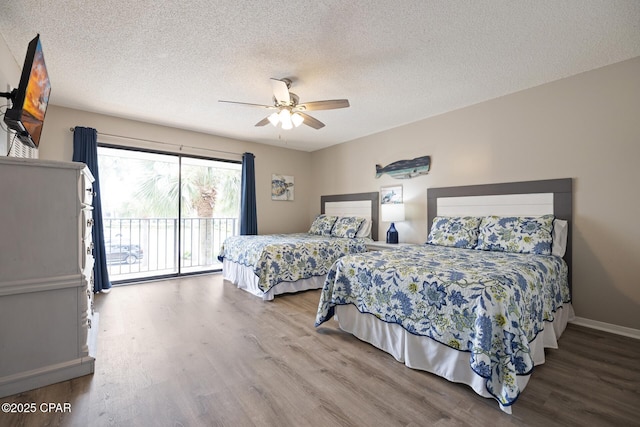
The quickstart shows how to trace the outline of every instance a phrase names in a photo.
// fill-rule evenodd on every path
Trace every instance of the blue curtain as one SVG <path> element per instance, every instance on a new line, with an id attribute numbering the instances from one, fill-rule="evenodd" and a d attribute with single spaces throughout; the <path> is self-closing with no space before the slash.
<path id="1" fill-rule="evenodd" d="M 93 252 L 95 260 L 94 271 L 94 292 L 98 292 L 110 289 L 111 285 L 109 279 L 106 261 L 104 236 L 101 203 L 100 183 L 98 169 L 97 142 L 97 129 L 81 127 L 74 127 L 73 150 L 73 161 L 85 163 L 95 178 L 93 188 L 95 195 L 93 199 L 93 213 L 94 225 L 92 231 L 94 248 Z"/>
<path id="2" fill-rule="evenodd" d="M 242 166 L 241 189 L 241 201 L 240 224 L 240 235 L 258 235 L 257 224 L 256 201 L 254 155 L 248 152 L 243 154 Z"/>

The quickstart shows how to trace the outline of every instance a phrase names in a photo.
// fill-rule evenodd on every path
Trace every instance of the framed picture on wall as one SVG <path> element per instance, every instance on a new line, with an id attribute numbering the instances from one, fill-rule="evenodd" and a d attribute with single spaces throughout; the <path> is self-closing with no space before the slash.
<path id="1" fill-rule="evenodd" d="M 272 200 L 285 201 L 294 201 L 294 177 L 286 175 L 278 174 L 272 174 L 271 192 L 272 196 Z"/>
<path id="2" fill-rule="evenodd" d="M 380 200 L 381 205 L 388 204 L 399 204 L 403 203 L 403 189 L 402 185 L 395 185 L 393 186 L 389 186 L 381 187 L 380 194 Z"/>

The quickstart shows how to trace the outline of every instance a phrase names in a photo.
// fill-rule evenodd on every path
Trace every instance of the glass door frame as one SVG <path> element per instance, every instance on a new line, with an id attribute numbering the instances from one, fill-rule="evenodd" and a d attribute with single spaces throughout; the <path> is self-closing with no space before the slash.
<path id="1" fill-rule="evenodd" d="M 183 213 L 182 182 L 182 158 L 189 158 L 219 162 L 237 164 L 243 163 L 240 161 L 188 154 L 144 148 L 125 146 L 115 144 L 103 143 L 98 140 L 98 148 L 105 148 L 154 154 L 166 155 L 178 158 L 178 174 L 179 178 L 178 193 L 177 243 L 179 249 L 182 245 L 182 228 Z M 221 268 L 212 269 L 189 272 L 182 272 L 183 267 L 178 250 L 176 257 L 176 262 L 177 272 L 143 277 L 119 280 L 110 280 L 113 285 L 121 285 L 173 278 L 215 273 L 220 272 Z M 238 206 L 238 215 L 240 210 Z"/>

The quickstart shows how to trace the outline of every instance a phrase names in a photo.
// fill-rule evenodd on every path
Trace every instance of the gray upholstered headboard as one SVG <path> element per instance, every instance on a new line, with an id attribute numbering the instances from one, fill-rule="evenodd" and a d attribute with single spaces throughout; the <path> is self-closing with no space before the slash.
<path id="1" fill-rule="evenodd" d="M 521 215 L 525 212 L 553 213 L 556 218 L 566 220 L 568 224 L 568 230 L 567 245 L 564 259 L 569 269 L 568 279 L 570 290 L 572 286 L 572 224 L 573 220 L 572 207 L 572 178 L 559 179 L 465 186 L 453 187 L 431 188 L 427 189 L 428 208 L 428 225 L 429 231 L 434 218 L 438 215 L 439 206 L 448 205 L 450 209 L 456 210 L 456 205 L 468 205 L 472 203 L 489 210 L 493 209 L 497 211 L 496 215 Z M 479 197 L 483 196 L 503 196 L 505 195 L 513 195 L 507 203 L 503 202 L 506 198 Z M 490 203 L 489 207 L 481 204 Z"/>
<path id="2" fill-rule="evenodd" d="M 345 215 L 363 216 L 371 219 L 372 223 L 371 232 L 373 240 L 378 240 L 378 226 L 379 192 L 371 192 L 369 193 L 362 193 L 321 196 L 321 214 L 327 213 L 327 205 L 330 204 L 342 214 Z"/>

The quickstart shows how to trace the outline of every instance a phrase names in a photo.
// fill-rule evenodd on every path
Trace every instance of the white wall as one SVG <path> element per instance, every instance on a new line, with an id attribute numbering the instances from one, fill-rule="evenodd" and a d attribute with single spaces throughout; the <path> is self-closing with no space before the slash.
<path id="1" fill-rule="evenodd" d="M 572 177 L 574 182 L 573 291 L 576 316 L 640 330 L 640 195 L 640 57 L 407 125 L 312 153 L 314 183 L 312 201 L 322 194 L 375 191 L 384 185 L 403 184 L 408 222 L 396 223 L 401 241 L 420 243 L 426 241 L 426 188 L 437 187 Z M 401 159 L 409 159 L 424 155 L 432 155 L 432 168 L 430 174 L 407 180 L 397 180 L 386 176 L 375 179 L 375 163 L 385 165 Z M 383 237 L 388 224 L 382 224 L 379 231 Z M 318 213 L 319 208 L 312 207 L 309 218 Z"/>
<path id="2" fill-rule="evenodd" d="M 10 52 L 2 36 L 0 34 L 0 92 L 10 92 L 11 89 L 17 88 L 20 79 L 21 67 Z M 9 149 L 9 137 L 11 134 L 5 131 L 6 127 L 4 120 L 4 114 L 2 114 L 0 119 L 1 123 L 0 128 L 0 155 L 5 156 Z M 10 108 L 11 104 L 8 99 L 0 98 L 0 104 L 4 113 L 6 106 Z M 26 44 L 25 46 L 25 54 L 26 52 Z"/>

